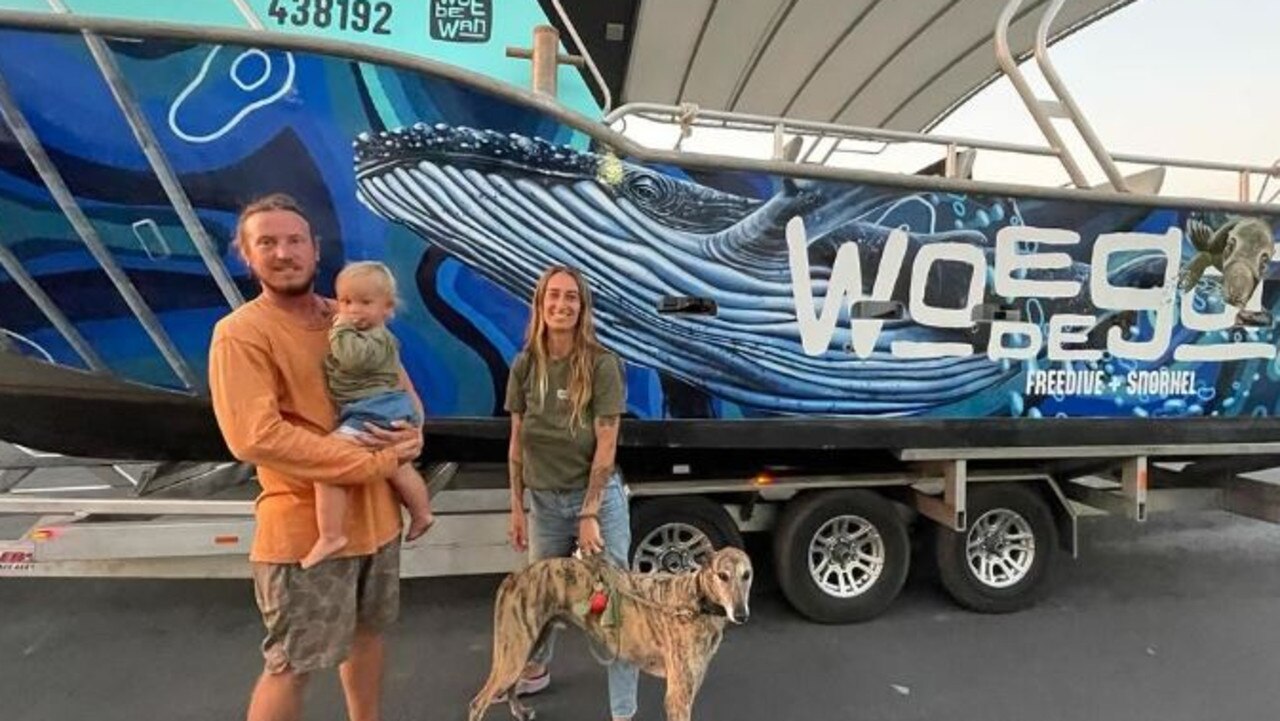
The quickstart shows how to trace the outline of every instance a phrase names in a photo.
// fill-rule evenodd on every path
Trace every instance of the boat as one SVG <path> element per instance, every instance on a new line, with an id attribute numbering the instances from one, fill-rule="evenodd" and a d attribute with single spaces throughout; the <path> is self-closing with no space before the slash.
<path id="1" fill-rule="evenodd" d="M 900 448 L 1269 442 L 1280 435 L 1272 273 L 1277 207 L 1243 194 L 1234 201 L 1159 196 L 1163 168 L 1184 164 L 1269 179 L 1274 168 L 1156 159 L 1150 172 L 1125 178 L 1094 142 L 1106 187 L 1088 184 L 1062 143 L 1028 147 L 923 134 L 1002 72 L 1018 79 L 1017 62 L 1128 3 L 1054 1 L 1042 16 L 1013 2 L 573 2 L 229 2 L 160 10 L 144 21 L 98 2 L 44 7 L 0 1 L 0 48 L 0 439 L 48 451 L 105 458 L 216 460 L 227 458 L 207 400 L 206 357 L 213 324 L 257 291 L 231 240 L 237 210 L 255 196 L 280 190 L 300 199 L 322 244 L 321 292 L 348 259 L 377 259 L 392 267 L 403 293 L 395 322 L 406 367 L 427 407 L 426 456 L 436 460 L 502 460 L 508 424 L 501 407 L 509 364 L 522 342 L 534 280 L 552 262 L 581 267 L 595 290 L 600 339 L 624 360 L 628 398 L 621 453 L 624 467 L 867 462 Z M 776 154 L 757 160 L 642 146 L 620 131 L 627 122 L 659 120 L 687 135 L 709 125 L 773 131 Z M 932 166 L 895 173 L 832 166 L 827 160 L 851 138 L 935 143 L 945 156 Z M 1076 187 L 999 184 L 969 178 L 973 154 L 986 149 L 1057 157 Z M 527 89 L 526 45 L 537 24 L 573 39 L 556 95 Z M 1058 108 L 1094 139 L 1064 92 Z"/>

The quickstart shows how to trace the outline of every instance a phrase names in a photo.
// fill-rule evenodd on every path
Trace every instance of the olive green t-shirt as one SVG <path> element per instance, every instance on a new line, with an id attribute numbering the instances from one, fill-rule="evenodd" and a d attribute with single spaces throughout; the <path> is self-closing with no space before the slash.
<path id="1" fill-rule="evenodd" d="M 395 390 L 400 388 L 398 344 L 392 333 L 384 325 L 360 331 L 352 324 L 343 323 L 330 330 L 330 351 L 324 362 L 326 378 L 332 398 L 340 406 L 367 397 Z"/>
<path id="2" fill-rule="evenodd" d="M 539 390 L 531 354 L 520 352 L 513 361 L 507 387 L 505 405 L 507 412 L 522 414 L 520 443 L 523 463 L 523 482 L 527 488 L 538 490 L 572 490 L 586 488 L 596 447 L 594 422 L 597 417 L 622 415 L 625 409 L 625 394 L 620 360 L 611 352 L 601 351 L 595 357 L 591 397 L 576 428 L 570 429 L 569 424 L 572 408 L 568 393 L 569 365 L 567 359 L 551 360 L 548 367 L 545 400 Z"/>

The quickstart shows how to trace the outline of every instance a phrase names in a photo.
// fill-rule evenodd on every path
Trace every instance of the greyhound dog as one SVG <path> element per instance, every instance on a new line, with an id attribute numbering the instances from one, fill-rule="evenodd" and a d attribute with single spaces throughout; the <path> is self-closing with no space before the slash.
<path id="1" fill-rule="evenodd" d="M 670 721 L 689 721 L 694 698 L 720 642 L 726 622 L 742 625 L 748 618 L 752 567 L 749 557 L 740 549 L 729 547 L 716 551 L 698 571 L 685 574 L 631 574 L 606 564 L 601 557 L 544 559 L 508 576 L 499 587 L 495 603 L 493 660 L 489 678 L 470 704 L 470 721 L 479 721 L 491 704 L 504 694 L 516 721 L 532 721 L 534 712 L 520 702 L 514 688 L 533 651 L 543 642 L 555 621 L 567 622 L 584 629 L 596 646 L 606 648 L 613 657 L 632 663 L 648 674 L 666 678 L 666 718 Z"/>

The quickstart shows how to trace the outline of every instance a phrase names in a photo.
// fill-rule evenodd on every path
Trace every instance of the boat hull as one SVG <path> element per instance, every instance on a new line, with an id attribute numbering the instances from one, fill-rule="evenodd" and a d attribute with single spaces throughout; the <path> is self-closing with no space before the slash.
<path id="1" fill-rule="evenodd" d="M 12 111 L 0 148 L 0 325 L 4 353 L 57 372 L 39 389 L 7 381 L 0 396 L 0 438 L 61 452 L 134 457 L 202 457 L 223 455 L 206 401 L 206 360 L 213 324 L 257 289 L 233 246 L 234 215 L 245 200 L 269 192 L 290 192 L 306 207 L 321 245 L 320 292 L 330 292 L 336 271 L 349 259 L 383 260 L 400 281 L 402 303 L 392 327 L 402 343 L 404 364 L 426 404 L 429 456 L 501 460 L 505 455 L 504 393 L 509 365 L 522 343 L 534 280 L 551 263 L 580 267 L 594 288 L 600 340 L 624 360 L 628 401 L 623 454 L 638 464 L 738 449 L 744 459 L 893 448 L 1264 441 L 1276 439 L 1280 386 L 1272 313 L 1280 299 L 1269 284 L 1276 225 L 1272 209 L 987 185 L 949 180 L 666 155 L 638 149 L 606 129 L 510 88 L 423 61 L 352 60 L 291 39 L 260 47 L 159 38 L 107 42 L 136 113 L 126 116 L 81 35 L 15 29 L 0 31 L 0 77 Z M 109 380 L 118 393 L 95 394 L 69 380 L 89 373 Z M 138 132 L 154 135 L 162 163 L 138 148 Z"/>

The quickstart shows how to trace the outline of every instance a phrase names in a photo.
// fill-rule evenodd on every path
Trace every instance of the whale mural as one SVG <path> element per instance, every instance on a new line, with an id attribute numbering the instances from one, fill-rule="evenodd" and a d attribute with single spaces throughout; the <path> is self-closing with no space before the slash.
<path id="1" fill-rule="evenodd" d="M 474 129 L 421 125 L 361 136 L 356 142 L 356 172 L 361 200 L 378 214 L 403 225 L 520 298 L 529 296 L 542 269 L 557 263 L 583 268 L 594 288 L 602 340 L 629 361 L 673 375 L 716 396 L 762 411 L 859 415 L 919 414 L 966 402 L 1010 380 L 1017 370 L 979 357 L 942 359 L 893 358 L 888 350 L 896 340 L 939 336 L 912 322 L 888 323 L 867 358 L 845 350 L 852 342 L 847 306 L 840 311 L 844 327 L 816 355 L 803 349 L 785 237 L 786 221 L 805 214 L 818 220 L 807 245 L 816 293 L 824 295 L 839 246 L 853 242 L 870 268 L 882 265 L 893 230 L 883 224 L 887 204 L 870 189 L 789 179 L 768 199 L 744 198 L 659 174 L 614 157 L 554 146 L 538 139 Z M 966 244 L 988 256 L 995 248 L 988 235 L 976 230 L 935 231 L 931 228 L 901 233 L 897 263 L 910 263 L 922 248 L 945 242 Z M 673 318 L 658 312 L 663 297 L 709 297 L 718 305 L 714 317 Z M 965 265 L 939 266 L 937 303 L 954 307 L 971 283 Z M 1048 303 L 1046 313 L 1092 311 L 1088 302 L 1074 296 Z M 1142 259 L 1123 268 L 1124 278 L 1150 284 L 1151 263 Z M 1089 266 L 1074 261 L 1065 270 L 1068 277 L 1087 278 Z M 970 337 L 971 323 L 941 335 Z"/>
<path id="2" fill-rule="evenodd" d="M 0 352 L 59 369 L 94 372 L 138 390 L 200 400 L 211 326 L 231 309 L 228 289 L 214 280 L 218 265 L 245 298 L 257 291 L 232 242 L 235 213 L 249 199 L 274 190 L 291 193 L 307 208 L 322 247 L 321 292 L 347 259 L 378 259 L 390 265 L 405 293 L 393 329 L 401 341 L 405 365 L 428 406 L 428 424 L 473 421 L 500 429 L 507 367 L 522 342 L 534 278 L 552 262 L 578 266 L 596 288 L 601 339 L 626 360 L 627 415 L 641 421 L 825 419 L 862 422 L 981 419 L 1271 417 L 1280 409 L 1280 377 L 1272 316 L 1280 299 L 1270 286 L 1276 217 L 1268 207 L 1229 208 L 959 184 L 932 188 L 926 179 L 852 173 L 815 176 L 802 166 L 718 167 L 703 159 L 629 157 L 606 129 L 548 113 L 538 102 L 481 90 L 466 78 L 275 47 L 250 48 L 165 40 L 107 41 L 125 82 L 191 209 L 176 207 L 79 35 L 0 30 L 0 79 L 104 252 L 90 253 L 85 224 L 73 224 L 9 123 L 0 128 Z M 147 444 L 125 424 L 100 424 L 95 433 L 118 433 L 114 449 Z M 121 293 L 126 277 L 157 323 L 147 328 Z M 25 427 L 18 417 L 0 419 L 0 430 Z M 203 250 L 190 232 L 198 226 L 209 239 Z M 703 312 L 669 312 L 683 301 Z M 8 406 L 0 378 L 0 417 Z"/>

